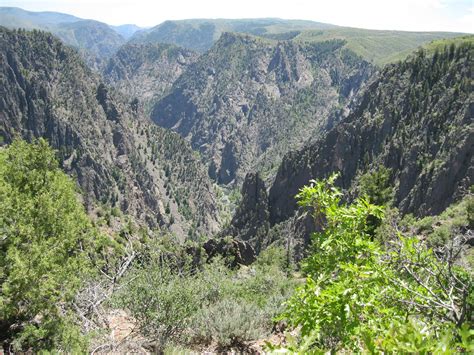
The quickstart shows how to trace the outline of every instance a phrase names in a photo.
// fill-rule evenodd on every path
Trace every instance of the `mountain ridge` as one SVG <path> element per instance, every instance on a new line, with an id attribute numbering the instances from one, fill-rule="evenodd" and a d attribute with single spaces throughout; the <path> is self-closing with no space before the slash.
<path id="1" fill-rule="evenodd" d="M 153 43 L 157 42 L 174 44 L 202 53 L 210 49 L 214 42 L 218 40 L 223 32 L 229 32 L 244 33 L 256 35 L 261 35 L 265 33 L 279 33 L 308 28 L 312 28 L 317 29 L 338 27 L 334 25 L 311 21 L 299 20 L 289 20 L 274 18 L 257 18 L 253 19 L 197 19 L 175 20 L 168 20 L 161 23 L 156 26 L 136 34 L 131 40 L 132 42 Z"/>
<path id="2" fill-rule="evenodd" d="M 116 207 L 152 228 L 160 226 L 169 229 L 182 239 L 194 233 L 210 233 L 218 229 L 219 221 L 213 187 L 192 150 L 178 135 L 162 129 L 149 123 L 137 102 L 129 101 L 102 83 L 99 76 L 87 68 L 75 51 L 65 46 L 50 34 L 38 31 L 28 32 L 23 30 L 13 31 L 0 28 L 2 100 L 0 104 L 0 135 L 5 145 L 18 135 L 30 141 L 36 137 L 46 137 L 50 144 L 58 150 L 59 159 L 64 170 L 76 178 L 84 194 L 85 205 L 92 209 L 96 201 Z"/>
<path id="3" fill-rule="evenodd" d="M 272 162 L 291 148 L 302 145 L 315 134 L 331 125 L 349 97 L 354 94 L 373 70 L 370 65 L 348 51 L 341 48 L 344 43 L 335 41 L 301 46 L 291 42 L 276 42 L 244 34 L 224 33 L 210 51 L 203 55 L 180 76 L 171 89 L 171 93 L 160 100 L 153 109 L 151 116 L 156 123 L 166 128 L 171 128 L 190 140 L 193 148 L 199 151 L 208 165 L 210 176 L 221 184 L 229 184 L 236 179 L 241 182 L 245 174 L 253 165 L 262 163 L 259 159 L 264 157 L 270 171 Z"/>
<path id="4" fill-rule="evenodd" d="M 405 58 L 418 47 L 436 39 L 455 37 L 463 34 L 457 32 L 374 30 L 341 26 L 318 22 L 301 20 L 289 20 L 274 18 L 257 18 L 255 19 L 197 19 L 166 21 L 152 28 L 137 33 L 130 41 L 137 43 L 170 43 L 202 53 L 210 49 L 223 33 L 228 32 L 243 33 L 275 40 L 293 40 L 299 42 L 322 42 L 335 39 L 345 40 L 347 48 L 352 50 L 365 59 L 379 66 Z"/>
<path id="5" fill-rule="evenodd" d="M 299 256 L 310 240 L 309 235 L 317 227 L 307 218 L 303 218 L 294 198 L 301 188 L 312 180 L 325 178 L 335 172 L 339 172 L 338 185 L 348 191 L 356 192 L 362 178 L 381 169 L 386 169 L 388 179 L 380 189 L 390 188 L 393 194 L 392 204 L 404 215 L 411 213 L 418 217 L 438 214 L 465 195 L 474 181 L 473 157 L 474 145 L 474 98 L 468 78 L 474 53 L 474 47 L 471 41 L 459 40 L 429 54 L 423 48 L 402 63 L 388 65 L 371 79 L 367 85 L 354 100 L 351 110 L 335 126 L 316 141 L 299 150 L 288 153 L 283 159 L 274 181 L 268 188 L 268 197 L 252 198 L 253 190 L 247 188 L 249 196 L 243 196 L 241 205 L 236 211 L 242 215 L 235 215 L 228 230 L 235 237 L 247 238 L 248 232 L 264 226 L 266 237 L 255 242 L 268 244 L 282 238 L 295 238 Z M 268 219 L 255 221 L 244 214 L 256 207 L 266 210 L 260 215 L 267 215 Z M 246 179 L 247 187 L 253 178 L 250 174 Z"/>
<path id="6" fill-rule="evenodd" d="M 83 19 L 71 15 L 55 12 L 33 12 L 11 7 L 0 7 L 0 25 L 12 28 L 38 29 L 51 31 L 67 43 L 103 60 L 107 58 L 128 40 L 133 43 L 164 43 L 177 45 L 201 53 L 211 48 L 224 32 L 245 33 L 275 40 L 291 40 L 307 42 L 321 42 L 333 39 L 341 39 L 347 41 L 347 47 L 366 59 L 380 66 L 403 58 L 418 47 L 432 40 L 460 35 L 460 33 L 442 32 L 427 32 L 371 30 L 347 27 L 307 20 L 290 20 L 278 18 L 224 19 L 199 19 L 167 20 L 151 28 L 142 28 L 135 25 L 106 25 L 99 21 Z M 93 33 L 100 24 L 107 26 L 112 32 L 102 29 L 100 44 L 93 37 Z M 98 69 L 101 63 L 86 56 L 90 65 Z M 72 22 L 77 22 L 74 27 L 81 27 L 82 35 L 70 28 Z M 87 30 L 87 21 L 96 24 Z M 115 33 L 123 39 L 119 44 Z"/>
<path id="7" fill-rule="evenodd" d="M 132 98 L 138 98 L 140 102 L 144 105 L 147 114 L 156 102 L 166 94 L 180 75 L 184 72 L 186 68 L 197 60 L 198 54 L 186 49 L 170 44 L 137 44 L 129 43 L 119 48 L 117 52 L 108 60 L 102 71 L 103 77 L 109 84 L 122 92 Z"/>
<path id="8" fill-rule="evenodd" d="M 391 181 L 396 187 L 395 204 L 404 213 L 414 213 L 419 216 L 439 213 L 451 203 L 463 185 L 465 190 L 473 182 L 472 156 L 474 137 L 473 121 L 474 97 L 466 80 L 474 48 L 470 42 L 449 47 L 428 57 L 423 49 L 404 62 L 388 66 L 369 84 L 351 113 L 325 137 L 325 143 L 308 147 L 298 153 L 313 176 L 317 178 L 322 176 L 322 169 L 327 174 L 334 170 L 341 171 L 342 186 L 348 188 L 358 169 L 368 165 L 364 161 L 372 162 L 372 167 L 378 163 L 393 169 L 398 176 Z M 303 171 L 290 165 L 295 159 L 290 154 L 281 166 L 274 186 L 270 188 L 269 202 L 285 199 L 278 186 L 290 179 L 284 176 L 292 171 Z M 289 195 L 297 192 L 300 178 L 292 177 L 294 184 Z M 352 154 L 347 148 L 349 141 L 352 149 L 357 149 L 353 158 L 341 158 Z M 320 149 L 334 152 L 332 158 L 328 158 L 331 154 L 317 154 Z M 278 220 L 278 207 L 274 207 L 271 214 Z M 451 182 L 440 183 L 450 175 Z M 435 192 L 441 183 L 444 191 Z M 311 161 L 312 157 L 325 157 L 320 160 Z M 420 155 L 420 162 L 412 159 Z"/>
<path id="9" fill-rule="evenodd" d="M 0 25 L 11 29 L 20 28 L 31 30 L 44 30 L 52 33 L 66 43 L 78 49 L 82 54 L 90 66 L 97 69 L 101 64 L 102 61 L 114 54 L 117 49 L 126 42 L 127 36 L 126 34 L 130 29 L 123 30 L 123 26 L 110 26 L 102 22 L 91 19 L 84 19 L 71 15 L 53 11 L 39 12 L 28 11 L 15 7 L 0 7 Z M 125 37 L 121 35 L 125 33 Z"/>

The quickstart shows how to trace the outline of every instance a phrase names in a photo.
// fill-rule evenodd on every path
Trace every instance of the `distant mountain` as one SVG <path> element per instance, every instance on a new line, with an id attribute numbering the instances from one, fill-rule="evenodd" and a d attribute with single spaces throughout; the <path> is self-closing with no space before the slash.
<path id="1" fill-rule="evenodd" d="M 27 11 L 20 8 L 12 7 L 0 7 L 0 25 L 10 28 L 39 29 L 55 28 L 59 24 L 81 21 L 82 19 L 68 14 L 53 12 L 37 12 Z"/>
<path id="2" fill-rule="evenodd" d="M 130 39 L 137 31 L 143 30 L 143 28 L 133 24 L 123 24 L 125 25 L 113 26 L 109 26 L 116 31 L 119 34 L 126 40 Z"/>
<path id="3" fill-rule="evenodd" d="M 352 96 L 358 92 L 373 71 L 373 66 L 344 47 L 345 42 L 341 40 L 305 44 L 293 42 L 278 42 L 244 34 L 224 33 L 216 44 L 193 64 L 176 80 L 169 93 L 156 104 L 152 112 L 152 118 L 158 125 L 172 129 L 191 142 L 194 149 L 199 151 L 209 170 L 210 176 L 221 184 L 241 182 L 246 173 L 257 168 L 269 177 L 273 175 L 281 159 L 288 151 L 299 148 L 336 122 Z"/>
<path id="4" fill-rule="evenodd" d="M 297 32 L 309 29 L 324 29 L 335 28 L 338 26 L 310 21 L 264 18 L 265 19 L 196 19 L 173 21 L 166 21 L 150 29 L 145 30 L 138 33 L 130 40 L 135 43 L 166 43 L 173 44 L 199 52 L 204 52 L 210 48 L 220 37 L 224 32 L 245 33 L 255 35 L 264 36 L 278 34 L 285 34 Z"/>
<path id="5" fill-rule="evenodd" d="M 244 19 L 240 20 L 224 19 L 209 20 L 203 19 L 195 20 L 167 21 L 150 29 L 142 31 L 133 36 L 131 41 L 137 43 L 170 43 L 203 53 L 210 48 L 214 42 L 218 40 L 222 33 L 227 32 L 244 33 L 280 41 L 287 40 L 292 40 L 300 42 L 322 42 L 328 40 L 337 39 L 346 41 L 346 47 L 352 50 L 367 60 L 376 64 L 381 65 L 406 58 L 411 52 L 420 46 L 436 39 L 456 37 L 461 33 L 441 32 L 415 32 L 370 30 L 337 26 L 318 22 L 295 20 L 271 19 Z"/>
<path id="6" fill-rule="evenodd" d="M 317 42 L 335 39 L 342 39 L 346 41 L 346 47 L 352 50 L 367 60 L 381 66 L 385 64 L 404 59 L 420 46 L 425 45 L 434 40 L 445 38 L 459 37 L 462 33 L 444 32 L 418 32 L 398 31 L 372 30 L 344 27 L 339 27 L 330 29 L 304 31 L 294 37 L 294 41 L 311 42 Z"/>
<path id="7" fill-rule="evenodd" d="M 108 25 L 98 21 L 81 19 L 70 15 L 53 12 L 33 12 L 27 11 L 17 8 L 0 7 L 0 25 L 11 29 L 15 28 L 36 29 L 48 31 L 55 35 L 67 44 L 79 49 L 82 53 L 91 67 L 98 67 L 99 63 L 114 54 L 119 47 L 125 43 L 125 39 L 116 31 Z"/>
<path id="8" fill-rule="evenodd" d="M 44 12 L 37 12 L 27 11 L 20 8 L 12 7 L 0 7 L 0 25 L 10 28 L 39 29 L 47 30 L 50 29 L 54 29 L 62 24 L 88 20 L 83 19 L 72 15 L 56 12 L 42 11 Z M 129 39 L 136 32 L 144 29 L 134 24 L 123 24 L 125 25 L 109 26 L 111 28 L 125 39 Z"/>
<path id="9" fill-rule="evenodd" d="M 172 44 L 202 53 L 208 50 L 225 32 L 244 33 L 279 41 L 292 40 L 299 42 L 320 42 L 333 39 L 345 40 L 347 47 L 367 60 L 376 64 L 381 65 L 403 59 L 419 46 L 436 39 L 447 38 L 461 35 L 459 33 L 433 32 L 378 31 L 344 27 L 310 21 L 267 18 L 257 19 L 196 19 L 173 21 L 166 21 L 152 28 L 144 29 L 132 24 L 109 26 L 98 21 L 84 20 L 70 15 L 53 12 L 32 12 L 10 7 L 0 7 L 0 25 L 10 28 L 40 29 L 50 31 L 68 44 L 76 47 L 83 51 L 88 62 L 94 67 L 107 58 L 129 39 L 135 44 Z"/>
<path id="10" fill-rule="evenodd" d="M 56 150 L 63 169 L 76 179 L 82 190 L 86 206 L 91 209 L 99 202 L 115 207 L 153 227 L 167 228 L 182 239 L 195 233 L 209 234 L 218 230 L 217 202 L 213 194 L 213 186 L 188 143 L 175 134 L 154 125 L 145 118 L 137 101 L 126 98 L 102 83 L 99 77 L 88 68 L 74 50 L 64 45 L 49 33 L 38 31 L 30 32 L 23 30 L 12 31 L 0 27 L 0 143 L 8 143 L 17 136 L 30 140 L 36 137 L 45 137 Z"/>
<path id="11" fill-rule="evenodd" d="M 88 20 L 83 20 L 75 22 L 57 25 L 56 30 L 51 31 L 67 44 L 71 45 L 78 48 L 86 54 L 90 54 L 97 57 L 100 62 L 112 56 L 125 42 L 124 38 L 107 25 L 98 21 Z"/>
<path id="12" fill-rule="evenodd" d="M 189 50 L 178 47 L 168 44 L 126 44 L 119 49 L 116 54 L 109 59 L 103 70 L 103 77 L 108 83 L 121 91 L 130 97 L 137 98 L 144 106 L 147 113 L 153 108 L 154 104 L 166 94 L 167 94 L 176 80 L 186 69 L 191 64 L 197 60 L 198 54 Z"/>

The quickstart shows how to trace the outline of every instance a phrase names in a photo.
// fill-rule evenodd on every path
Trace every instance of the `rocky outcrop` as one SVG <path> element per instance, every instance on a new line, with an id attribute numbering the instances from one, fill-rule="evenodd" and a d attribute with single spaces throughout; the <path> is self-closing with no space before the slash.
<path id="1" fill-rule="evenodd" d="M 91 209 L 99 201 L 104 204 L 118 207 L 124 212 L 153 227 L 161 226 L 170 230 L 183 239 L 193 233 L 212 233 L 218 231 L 218 219 L 212 185 L 189 145 L 176 134 L 149 123 L 138 104 L 132 103 L 103 83 L 82 61 L 75 51 L 65 46 L 51 35 L 43 32 L 11 31 L 0 28 L 0 141 L 7 144 L 17 136 L 28 140 L 44 136 L 57 151 L 59 159 L 64 169 L 77 180 L 83 193 L 85 205 Z"/>
<path id="2" fill-rule="evenodd" d="M 229 235 L 250 243 L 258 254 L 265 245 L 265 238 L 269 230 L 269 222 L 268 199 L 266 188 L 264 183 L 258 173 L 248 173 L 243 184 L 241 193 L 243 198 L 236 211 L 230 223 L 229 227 L 223 230 L 220 234 L 223 236 Z"/>
<path id="3" fill-rule="evenodd" d="M 463 193 L 474 181 L 474 171 L 472 159 L 474 139 L 474 98 L 466 79 L 469 75 L 473 51 L 472 44 L 462 44 L 455 49 L 447 49 L 440 54 L 429 56 L 423 51 L 403 63 L 386 67 L 361 96 L 351 113 L 322 139 L 298 152 L 287 155 L 281 165 L 269 195 L 271 223 L 277 223 L 291 216 L 296 209 L 296 202 L 288 203 L 303 185 L 313 178 L 323 178 L 335 171 L 342 172 L 338 183 L 344 188 L 350 188 L 356 181 L 357 176 L 371 168 L 382 165 L 392 170 L 391 182 L 395 190 L 395 205 L 404 213 L 413 213 L 419 216 L 440 213 Z"/>
<path id="4" fill-rule="evenodd" d="M 174 130 L 190 141 L 194 149 L 200 152 L 203 160 L 208 166 L 210 176 L 220 184 L 241 182 L 248 171 L 259 170 L 267 177 L 272 177 L 281 159 L 288 151 L 299 148 L 335 123 L 351 98 L 360 90 L 373 71 L 372 66 L 344 47 L 344 41 L 336 40 L 326 42 L 303 44 L 289 41 L 277 42 L 245 35 L 225 33 L 213 47 L 186 70 L 173 86 L 169 94 L 157 103 L 152 112 L 152 119 L 160 126 Z"/>
<path id="5" fill-rule="evenodd" d="M 208 263 L 212 259 L 217 256 L 220 256 L 229 261 L 231 267 L 235 267 L 238 265 L 249 265 L 253 263 L 256 259 L 256 255 L 254 250 L 250 244 L 244 241 L 237 240 L 233 239 L 229 240 L 223 239 L 215 240 L 217 239 L 209 239 L 205 244 L 204 242 L 203 249 L 206 251 Z"/>
<path id="6" fill-rule="evenodd" d="M 137 99 L 144 107 L 147 114 L 156 102 L 166 94 L 167 94 L 175 81 L 185 70 L 188 66 L 196 61 L 198 56 L 195 52 L 168 44 L 126 44 L 120 48 L 114 56 L 108 60 L 107 64 L 102 71 L 104 77 L 108 84 L 116 88 L 126 95 Z"/>
<path id="7" fill-rule="evenodd" d="M 388 66 L 368 84 L 367 88 L 354 101 L 351 110 L 344 119 L 320 139 L 298 151 L 288 153 L 279 167 L 275 180 L 269 190 L 268 203 L 270 229 L 266 237 L 268 242 L 290 238 L 298 239 L 294 245 L 305 244 L 309 241 L 309 233 L 315 230 L 315 226 L 301 221 L 301 217 L 294 197 L 302 186 L 308 184 L 310 179 L 324 178 L 337 171 L 341 174 L 336 183 L 344 189 L 353 190 L 360 176 L 369 170 L 384 166 L 391 170 L 390 182 L 394 192 L 394 204 L 403 214 L 412 213 L 417 216 L 438 214 L 464 194 L 474 182 L 473 154 L 474 150 L 474 97 L 468 79 L 470 74 L 474 47 L 469 43 L 461 43 L 430 55 L 423 50 L 404 62 Z M 259 203 L 250 196 L 243 196 L 242 209 L 253 210 Z M 265 221 L 258 219 L 254 226 L 261 225 Z M 252 228 L 245 224 L 242 233 Z M 249 200 L 255 204 L 248 206 Z M 259 205 L 258 210 L 266 209 Z M 233 234 L 240 234 L 238 229 Z"/>

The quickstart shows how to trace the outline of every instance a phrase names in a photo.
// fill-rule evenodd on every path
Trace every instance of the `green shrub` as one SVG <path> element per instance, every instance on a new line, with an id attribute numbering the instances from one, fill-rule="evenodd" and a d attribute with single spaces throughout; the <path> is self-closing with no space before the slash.
<path id="1" fill-rule="evenodd" d="M 275 267 L 279 270 L 284 271 L 290 271 L 291 263 L 289 259 L 288 252 L 282 246 L 271 245 L 265 249 L 260 253 L 256 262 L 256 267 L 268 268 Z"/>
<path id="2" fill-rule="evenodd" d="M 165 264 L 165 254 L 149 262 L 143 267 L 138 266 L 124 279 L 126 287 L 115 296 L 115 307 L 126 308 L 137 321 L 141 333 L 158 349 L 163 349 L 170 343 L 178 343 L 184 341 L 190 325 L 191 316 L 200 308 L 206 293 L 205 285 L 196 277 L 190 274 L 188 270 L 176 270 L 173 264 Z"/>
<path id="3" fill-rule="evenodd" d="M 383 166 L 379 166 L 376 170 L 370 171 L 361 176 L 358 186 L 359 196 L 366 196 L 369 201 L 374 204 L 381 205 L 390 205 L 392 202 L 394 194 L 394 190 L 390 183 L 391 170 Z"/>
<path id="4" fill-rule="evenodd" d="M 474 229 L 474 197 L 471 196 L 467 203 L 467 209 L 466 207 L 468 219 L 468 226 L 470 229 Z"/>
<path id="5" fill-rule="evenodd" d="M 219 347 L 224 349 L 233 346 L 238 347 L 246 341 L 257 339 L 268 335 L 272 324 L 271 318 L 266 315 L 263 310 L 253 303 L 227 298 L 226 298 L 201 309 L 194 318 L 194 337 L 205 343 L 210 343 L 215 340 Z"/>
<path id="6" fill-rule="evenodd" d="M 431 327 L 427 327 L 425 323 L 415 318 L 409 318 L 407 322 L 393 325 L 385 336 L 381 343 L 381 347 L 388 353 L 408 353 L 427 354 L 431 353 L 440 354 L 458 353 L 457 349 L 463 349 L 467 351 L 474 351 L 474 331 L 469 329 L 467 322 L 459 331 L 460 337 L 458 342 L 453 342 L 453 333 L 457 332 L 452 329 L 439 330 Z M 376 349 L 377 345 L 373 343 L 372 339 L 366 337 L 365 342 L 369 349 Z"/>
<path id="7" fill-rule="evenodd" d="M 148 247 L 148 256 L 132 269 L 124 279 L 119 293 L 115 295 L 113 306 L 127 309 L 138 322 L 139 331 L 161 351 L 179 344 L 192 346 L 198 344 L 215 342 L 221 348 L 239 346 L 242 342 L 264 337 L 271 331 L 274 317 L 282 311 L 282 305 L 294 289 L 296 283 L 281 270 L 277 259 L 273 265 L 269 260 L 259 262 L 255 267 L 243 267 L 237 271 L 227 268 L 224 260 L 215 257 L 211 264 L 194 265 L 190 262 L 181 262 L 186 257 L 181 246 L 151 243 Z"/>
<path id="8" fill-rule="evenodd" d="M 78 199 L 74 182 L 59 169 L 54 152 L 43 139 L 31 144 L 16 139 L 9 147 L 0 149 L 0 319 L 7 331 L 3 336 L 12 340 L 16 351 L 29 349 L 40 350 L 58 350 L 69 351 L 83 349 L 85 344 L 75 323 L 71 305 L 72 300 L 86 278 L 92 274 L 93 263 L 88 254 L 92 254 L 103 240 L 90 221 Z"/>
<path id="9" fill-rule="evenodd" d="M 417 219 L 412 216 L 404 216 L 399 225 L 411 233 L 423 235 L 430 247 L 440 247 L 452 240 L 454 236 L 463 230 L 471 229 L 472 221 L 472 214 L 474 202 L 474 197 L 470 192 L 460 201 L 453 204 L 440 214 L 436 216 L 428 216 L 423 218 Z"/>
<path id="10" fill-rule="evenodd" d="M 215 279 L 219 281 L 219 290 L 218 297 L 207 305 L 202 307 L 193 318 L 193 342 L 216 343 L 222 349 L 233 347 L 238 348 L 248 341 L 265 338 L 271 331 L 275 317 L 283 310 L 283 304 L 291 294 L 297 284 L 294 280 L 287 278 L 283 272 L 273 266 L 271 267 L 250 269 L 244 268 L 235 273 L 224 275 L 214 275 Z"/>
<path id="11" fill-rule="evenodd" d="M 334 185 L 337 174 L 324 181 L 312 181 L 310 186 L 303 187 L 297 197 L 301 206 L 309 207 L 315 222 L 324 228 L 313 236 L 312 252 L 303 265 L 308 279 L 288 302 L 283 316 L 293 327 L 301 327 L 302 343 L 289 350 L 347 351 L 394 352 L 415 351 L 419 343 L 421 351 L 432 352 L 439 350 L 439 343 L 444 342 L 446 351 L 454 352 L 458 347 L 467 350 L 464 330 L 472 315 L 473 305 L 473 281 L 468 272 L 453 264 L 454 249 L 448 249 L 435 253 L 416 238 L 402 236 L 395 227 L 393 233 L 385 238 L 386 250 L 372 235 L 368 217 L 383 218 L 382 209 L 360 198 L 349 205 L 342 204 L 342 194 Z M 406 342 L 414 342 L 406 346 Z"/>

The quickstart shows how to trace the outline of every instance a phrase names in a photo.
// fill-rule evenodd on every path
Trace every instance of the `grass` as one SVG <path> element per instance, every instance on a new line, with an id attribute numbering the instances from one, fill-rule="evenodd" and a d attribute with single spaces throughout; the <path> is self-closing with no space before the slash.
<path id="1" fill-rule="evenodd" d="M 444 50 L 444 48 L 453 44 L 457 46 L 464 43 L 469 43 L 474 46 L 474 35 L 462 35 L 464 36 L 460 36 L 452 38 L 445 38 L 432 41 L 424 46 L 424 48 L 429 52 L 427 53 L 432 53 L 436 51 L 437 49 L 441 51 L 442 50 Z"/>
<path id="2" fill-rule="evenodd" d="M 346 41 L 346 47 L 352 50 L 359 55 L 368 60 L 380 66 L 393 62 L 404 59 L 418 47 L 434 41 L 442 39 L 448 41 L 453 37 L 457 37 L 463 34 L 458 33 L 444 32 L 416 32 L 394 31 L 370 30 L 345 27 L 340 28 L 312 31 L 304 31 L 294 39 L 297 41 L 306 42 L 319 42 L 334 39 L 342 39 Z"/>

